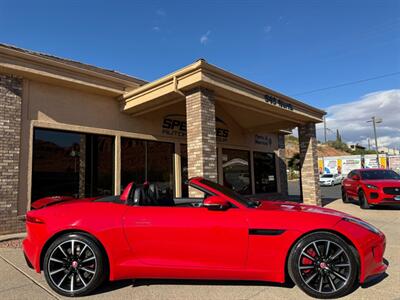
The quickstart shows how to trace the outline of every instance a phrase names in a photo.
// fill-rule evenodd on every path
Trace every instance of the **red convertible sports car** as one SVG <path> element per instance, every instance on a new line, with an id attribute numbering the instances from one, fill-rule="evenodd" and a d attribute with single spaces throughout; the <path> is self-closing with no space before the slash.
<path id="1" fill-rule="evenodd" d="M 342 198 L 345 203 L 350 202 L 350 199 L 358 200 L 361 208 L 366 209 L 370 208 L 371 205 L 400 205 L 400 175 L 391 170 L 385 169 L 358 169 L 350 172 L 347 177 L 342 183 Z"/>
<path id="2" fill-rule="evenodd" d="M 106 280 L 115 280 L 137 278 L 166 278 L 244 280 L 268 281 L 281 283 L 292 280 L 305 292 L 313 297 L 324 298 L 339 297 L 351 292 L 357 285 L 386 270 L 387 266 L 384 262 L 385 236 L 380 230 L 362 220 L 334 210 L 288 202 L 251 201 L 216 183 L 200 178 L 190 180 L 190 187 L 199 190 L 205 195 L 201 198 L 172 199 L 162 198 L 154 184 L 136 185 L 131 182 L 120 196 L 75 200 L 59 197 L 42 201 L 42 206 L 28 212 L 26 216 L 27 236 L 22 245 L 28 264 L 38 272 L 43 271 L 49 286 L 60 294 L 68 296 L 79 296 L 90 293 Z"/>

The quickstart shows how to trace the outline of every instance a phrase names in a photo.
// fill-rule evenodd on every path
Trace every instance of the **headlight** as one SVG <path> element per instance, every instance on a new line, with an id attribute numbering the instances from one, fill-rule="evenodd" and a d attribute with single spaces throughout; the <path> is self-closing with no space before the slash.
<path id="1" fill-rule="evenodd" d="M 372 225 L 364 221 L 350 217 L 346 217 L 342 220 L 356 224 L 376 234 L 380 234 L 380 233 L 379 229 L 378 229 Z"/>
<path id="2" fill-rule="evenodd" d="M 374 185 L 370 184 L 366 184 L 366 187 L 369 188 L 367 189 L 378 190 L 378 187 Z"/>

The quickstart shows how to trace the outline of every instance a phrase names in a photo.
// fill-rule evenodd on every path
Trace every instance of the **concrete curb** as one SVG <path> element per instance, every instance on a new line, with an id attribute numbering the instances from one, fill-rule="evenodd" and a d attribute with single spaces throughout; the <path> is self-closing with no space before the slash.
<path id="1" fill-rule="evenodd" d="M 22 232 L 24 233 L 19 233 L 3 235 L 0 235 L 0 242 L 16 239 L 18 239 L 25 238 L 26 236 L 26 232 Z"/>

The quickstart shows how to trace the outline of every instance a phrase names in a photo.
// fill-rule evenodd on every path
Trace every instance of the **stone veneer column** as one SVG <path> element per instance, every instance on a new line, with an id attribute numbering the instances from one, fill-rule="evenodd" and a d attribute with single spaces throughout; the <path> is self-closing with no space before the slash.
<path id="1" fill-rule="evenodd" d="M 17 219 L 18 212 L 17 207 L 19 183 L 19 167 L 21 131 L 22 95 L 22 79 L 11 75 L 0 74 L 0 234 L 14 233 L 19 232 L 24 230 L 24 223 Z"/>
<path id="2" fill-rule="evenodd" d="M 287 170 L 286 158 L 285 149 L 285 135 L 282 134 L 278 134 L 278 149 L 276 152 L 277 157 L 278 161 L 279 183 L 280 188 L 279 190 L 280 194 L 284 197 L 288 197 L 288 191 Z"/>
<path id="3" fill-rule="evenodd" d="M 187 132 L 188 171 L 189 178 L 197 176 L 201 176 L 207 179 L 217 182 L 217 155 L 216 140 L 215 117 L 215 102 L 211 91 L 204 89 L 197 89 L 188 93 L 186 97 L 186 110 Z M 200 196 L 198 192 L 193 189 L 189 189 L 189 196 L 192 197 Z"/>
<path id="4" fill-rule="evenodd" d="M 320 205 L 322 204 L 321 199 L 321 194 L 319 184 L 318 159 L 317 151 L 316 128 L 315 123 L 309 123 L 298 127 L 299 137 L 300 158 L 301 188 L 302 192 L 303 202 L 307 204 Z"/>

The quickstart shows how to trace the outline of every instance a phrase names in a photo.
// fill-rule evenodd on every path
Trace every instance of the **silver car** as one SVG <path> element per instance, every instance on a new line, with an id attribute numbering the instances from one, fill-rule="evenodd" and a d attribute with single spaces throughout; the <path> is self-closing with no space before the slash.
<path id="1" fill-rule="evenodd" d="M 322 186 L 333 186 L 339 184 L 341 184 L 342 180 L 342 176 L 339 174 L 324 174 L 320 177 L 319 182 L 319 184 Z"/>

